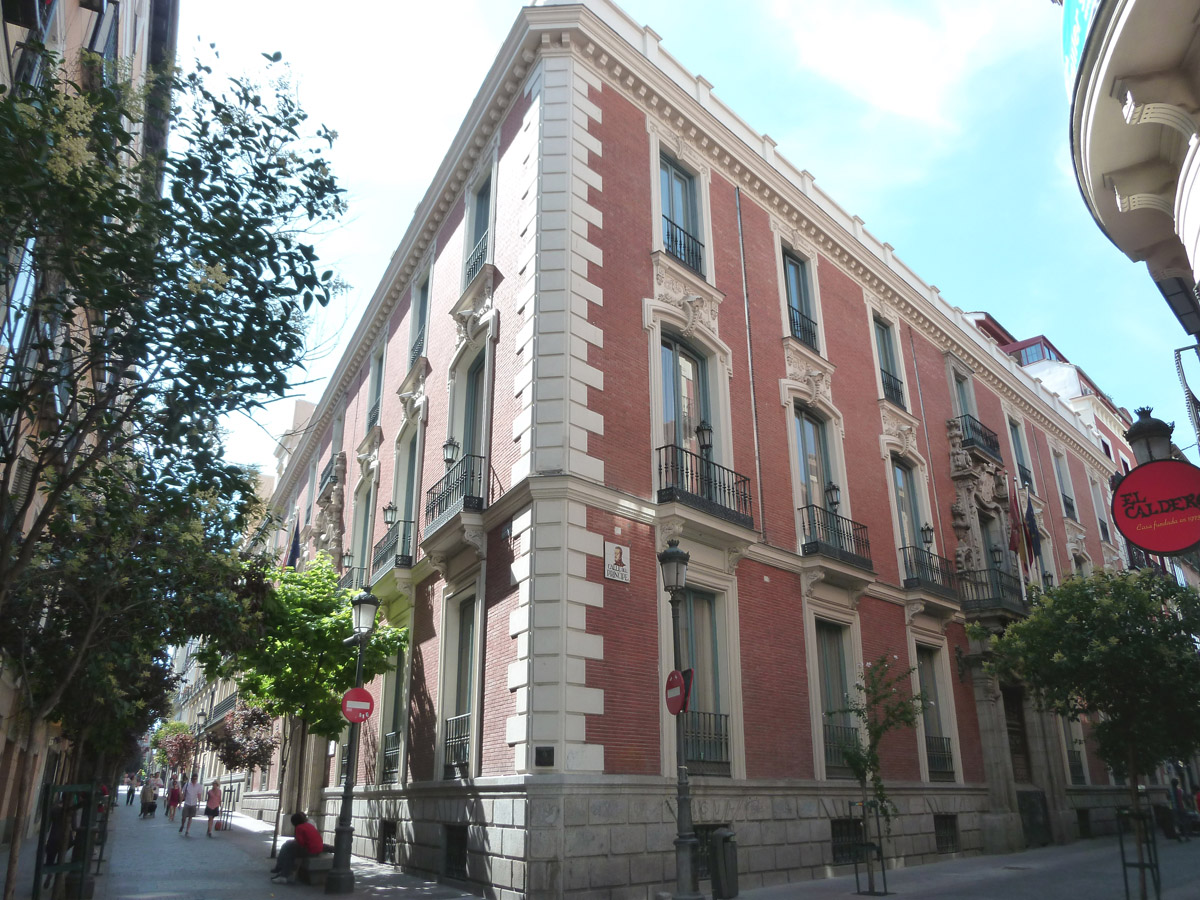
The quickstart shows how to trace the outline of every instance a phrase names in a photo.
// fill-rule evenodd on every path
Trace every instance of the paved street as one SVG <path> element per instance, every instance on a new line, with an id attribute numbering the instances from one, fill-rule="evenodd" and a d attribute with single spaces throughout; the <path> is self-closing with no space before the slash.
<path id="1" fill-rule="evenodd" d="M 324 893 L 320 887 L 273 884 L 267 879 L 270 824 L 235 814 L 233 830 L 205 838 L 205 820 L 198 818 L 188 839 L 162 817 L 140 821 L 135 808 L 117 805 L 111 829 L 108 855 L 96 884 L 95 900 L 241 900 L 245 898 L 315 897 Z M 988 900 L 1124 900 L 1116 838 L 1103 838 L 1005 856 L 983 856 L 888 872 L 889 892 L 901 897 Z M 472 896 L 356 857 L 357 896 L 415 897 L 439 900 Z M 1200 839 L 1184 844 L 1160 839 L 1164 900 L 1193 900 L 1200 895 Z M 742 890 L 744 900 L 806 900 L 854 896 L 855 884 L 851 877 Z M 22 889 L 16 895 L 21 900 L 31 897 L 32 853 L 27 853 Z"/>

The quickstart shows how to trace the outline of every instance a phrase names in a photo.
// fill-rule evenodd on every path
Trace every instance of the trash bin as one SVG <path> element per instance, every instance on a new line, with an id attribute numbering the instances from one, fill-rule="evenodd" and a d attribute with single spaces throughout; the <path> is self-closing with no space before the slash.
<path id="1" fill-rule="evenodd" d="M 710 856 L 712 872 L 712 887 L 714 900 L 721 900 L 738 897 L 738 868 L 736 835 L 730 828 L 718 828 L 713 831 L 711 839 Z"/>

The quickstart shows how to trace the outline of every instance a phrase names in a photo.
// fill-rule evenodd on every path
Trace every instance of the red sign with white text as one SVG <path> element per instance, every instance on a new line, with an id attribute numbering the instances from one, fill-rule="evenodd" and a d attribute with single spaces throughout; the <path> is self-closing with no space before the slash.
<path id="1" fill-rule="evenodd" d="M 352 688 L 345 693 L 341 704 L 344 717 L 351 723 L 360 723 L 366 721 L 373 711 L 373 698 L 366 688 Z"/>
<path id="2" fill-rule="evenodd" d="M 1145 551 L 1158 554 L 1176 554 L 1184 552 L 1200 542 L 1200 468 L 1182 460 L 1159 460 L 1138 466 L 1125 476 L 1114 491 L 1111 510 L 1116 529 L 1133 545 Z"/>

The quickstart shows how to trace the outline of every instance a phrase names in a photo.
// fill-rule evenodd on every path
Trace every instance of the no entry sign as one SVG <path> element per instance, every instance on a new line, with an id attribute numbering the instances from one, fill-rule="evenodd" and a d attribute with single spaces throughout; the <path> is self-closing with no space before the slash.
<path id="1" fill-rule="evenodd" d="M 351 723 L 360 723 L 366 721 L 373 711 L 373 699 L 369 691 L 364 688 L 351 688 L 343 697 L 341 707 L 344 718 Z"/>
<path id="2" fill-rule="evenodd" d="M 687 710 L 691 683 L 692 669 L 681 672 L 677 670 L 671 671 L 666 679 L 665 692 L 666 705 L 669 713 L 676 716 Z"/>
<path id="3" fill-rule="evenodd" d="M 1133 545 L 1148 552 L 1168 555 L 1183 552 L 1200 542 L 1200 468 L 1181 460 L 1159 460 L 1138 466 L 1125 476 L 1114 491 L 1112 502 L 1113 520 L 1119 532 Z"/>

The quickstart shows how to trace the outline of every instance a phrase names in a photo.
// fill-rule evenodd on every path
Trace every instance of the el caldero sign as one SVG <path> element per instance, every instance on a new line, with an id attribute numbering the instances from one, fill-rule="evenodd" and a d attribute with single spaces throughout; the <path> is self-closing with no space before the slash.
<path id="1" fill-rule="evenodd" d="M 1162 460 L 1145 463 L 1133 469 L 1117 486 L 1112 499 L 1112 516 L 1117 529 L 1131 544 L 1145 551 L 1158 554 L 1175 554 L 1183 552 L 1200 543 L 1200 468 L 1181 460 Z"/>

